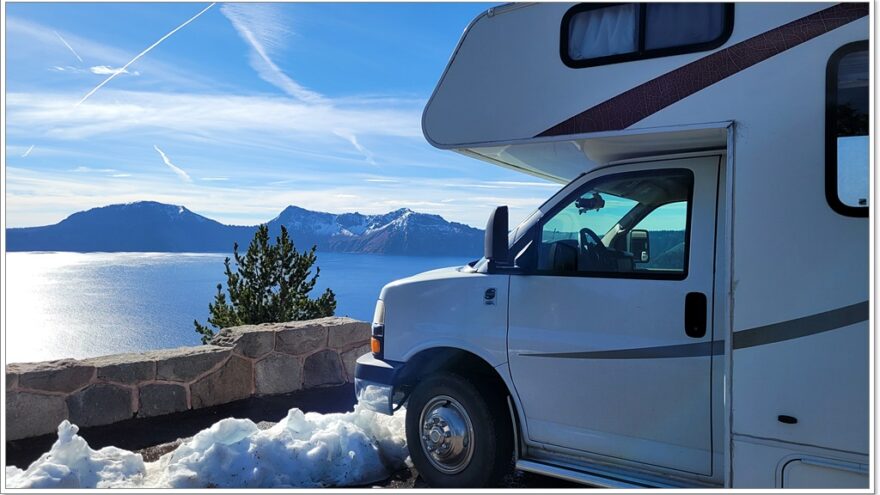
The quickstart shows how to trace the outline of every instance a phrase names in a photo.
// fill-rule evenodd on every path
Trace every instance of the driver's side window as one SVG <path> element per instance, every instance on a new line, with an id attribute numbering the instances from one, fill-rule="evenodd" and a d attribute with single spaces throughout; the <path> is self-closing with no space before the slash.
<path id="1" fill-rule="evenodd" d="M 539 269 L 565 272 L 576 271 L 602 271 L 598 265 L 598 260 L 586 257 L 587 251 L 599 249 L 595 244 L 601 241 L 601 237 L 617 224 L 618 220 L 633 208 L 637 203 L 629 199 L 591 189 L 579 195 L 549 219 L 542 227 L 539 257 Z"/>
<path id="2" fill-rule="evenodd" d="M 591 181 L 565 200 L 541 222 L 537 265 L 539 272 L 562 274 L 603 274 L 622 276 L 629 274 L 640 277 L 683 278 L 686 271 L 685 245 L 678 245 L 675 253 L 680 253 L 675 263 L 653 259 L 658 252 L 653 245 L 664 246 L 673 238 L 685 241 L 693 180 L 693 174 L 684 168 L 615 174 Z"/>

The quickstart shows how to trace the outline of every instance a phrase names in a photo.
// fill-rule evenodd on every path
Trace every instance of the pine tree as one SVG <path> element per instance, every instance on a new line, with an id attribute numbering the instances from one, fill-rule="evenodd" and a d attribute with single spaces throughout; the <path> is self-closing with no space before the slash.
<path id="1" fill-rule="evenodd" d="M 209 303 L 208 327 L 194 320 L 195 330 L 202 335 L 201 341 L 208 344 L 215 334 L 215 330 L 238 325 L 311 319 L 333 315 L 336 307 L 335 294 L 328 288 L 316 299 L 309 298 L 319 276 L 320 268 L 316 267 L 313 277 L 310 271 L 316 260 L 316 245 L 308 251 L 298 252 L 290 238 L 285 227 L 281 226 L 281 233 L 274 244 L 270 243 L 267 225 L 260 225 L 243 257 L 239 252 L 239 245 L 235 243 L 233 249 L 236 270 L 232 269 L 230 257 L 224 261 L 228 296 L 222 292 L 222 284 L 217 284 L 217 293 L 213 303 Z"/>

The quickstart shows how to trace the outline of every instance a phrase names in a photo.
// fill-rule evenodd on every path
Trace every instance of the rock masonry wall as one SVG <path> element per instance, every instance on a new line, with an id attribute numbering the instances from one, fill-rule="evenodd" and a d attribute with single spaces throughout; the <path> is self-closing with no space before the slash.
<path id="1" fill-rule="evenodd" d="M 147 417 L 212 406 L 259 395 L 281 394 L 303 389 L 336 385 L 352 381 L 356 358 L 369 351 L 370 324 L 349 318 L 329 317 L 315 320 L 233 327 L 221 330 L 209 345 L 104 356 L 80 360 L 67 359 L 33 363 L 14 363 L 6 366 L 6 440 L 15 440 L 54 432 L 61 421 L 67 419 L 82 427 L 110 424 L 135 417 Z"/>

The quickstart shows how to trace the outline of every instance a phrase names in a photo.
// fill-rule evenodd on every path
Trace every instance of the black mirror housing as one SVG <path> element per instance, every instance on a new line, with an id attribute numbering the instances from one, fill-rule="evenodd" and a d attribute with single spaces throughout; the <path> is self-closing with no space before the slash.
<path id="1" fill-rule="evenodd" d="M 484 256 L 489 262 L 489 268 L 495 268 L 498 264 L 502 265 L 507 264 L 509 255 L 508 240 L 508 206 L 498 206 L 490 215 L 485 233 L 484 250 Z"/>

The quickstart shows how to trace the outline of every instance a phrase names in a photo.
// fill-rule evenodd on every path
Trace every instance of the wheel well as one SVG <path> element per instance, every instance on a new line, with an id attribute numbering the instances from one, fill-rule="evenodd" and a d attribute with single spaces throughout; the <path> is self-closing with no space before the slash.
<path id="1" fill-rule="evenodd" d="M 496 370 L 483 359 L 475 354 L 461 349 L 448 347 L 442 347 L 424 350 L 418 353 L 408 360 L 397 380 L 397 386 L 407 393 L 423 378 L 440 371 L 450 371 L 467 378 L 475 378 L 489 386 L 489 390 L 502 392 L 502 401 L 509 393 L 507 386 Z"/>

